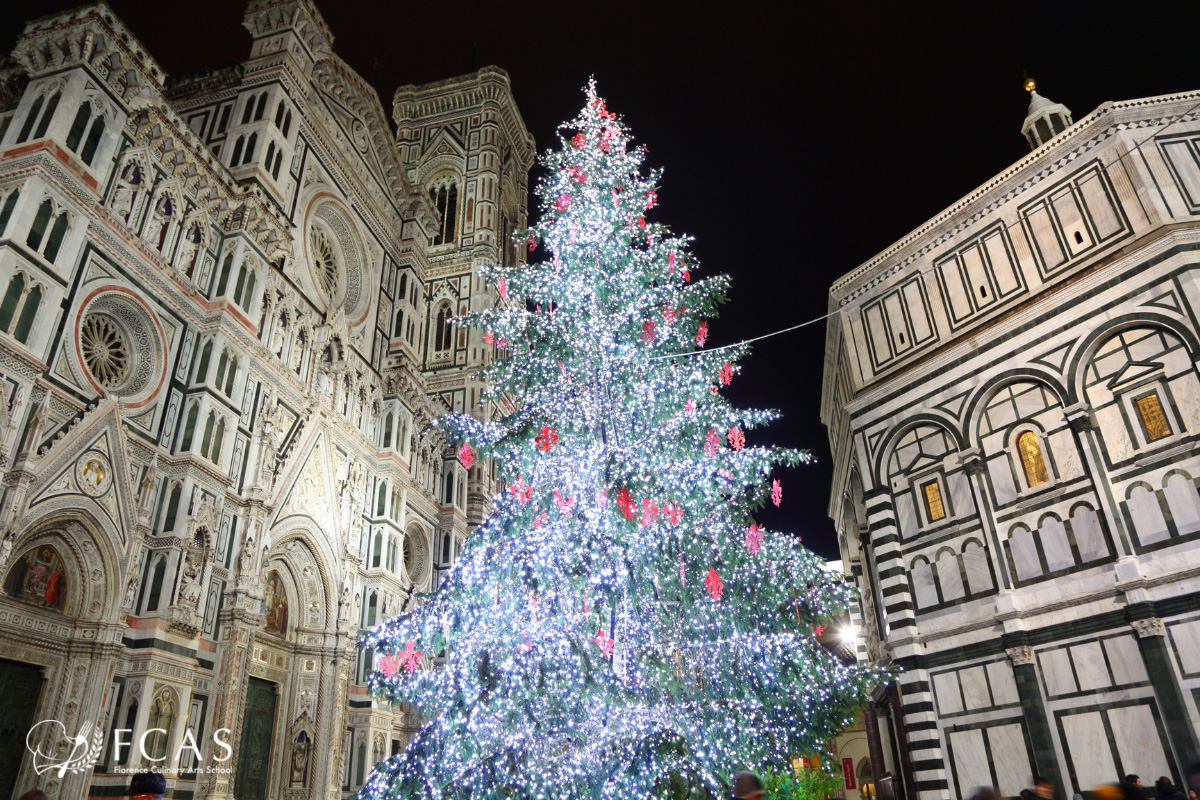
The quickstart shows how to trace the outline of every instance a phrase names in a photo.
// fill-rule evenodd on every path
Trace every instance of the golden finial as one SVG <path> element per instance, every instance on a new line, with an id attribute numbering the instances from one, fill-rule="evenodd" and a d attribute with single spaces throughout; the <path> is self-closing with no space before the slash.
<path id="1" fill-rule="evenodd" d="M 1026 78 L 1024 82 L 1024 89 L 1028 92 L 1033 92 L 1036 88 L 1036 81 L 1032 78 Z"/>

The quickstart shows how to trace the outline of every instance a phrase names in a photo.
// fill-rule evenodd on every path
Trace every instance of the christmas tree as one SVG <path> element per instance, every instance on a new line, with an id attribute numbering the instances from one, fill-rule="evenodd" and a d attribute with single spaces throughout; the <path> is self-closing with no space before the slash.
<path id="1" fill-rule="evenodd" d="M 794 756 L 818 752 L 849 721 L 877 674 L 841 664 L 813 635 L 847 606 L 852 592 L 791 535 L 765 531 L 750 515 L 768 502 L 780 505 L 783 489 L 772 467 L 806 459 L 808 454 L 746 443 L 746 430 L 771 422 L 775 413 L 735 409 L 720 393 L 735 378 L 744 346 L 704 350 L 710 325 L 730 283 L 725 276 L 697 280 L 686 238 L 647 218 L 656 204 L 660 173 L 643 169 L 644 148 L 631 146 L 628 130 L 591 86 L 580 117 L 564 125 L 560 148 L 542 156 L 541 221 L 523 234 L 537 263 L 481 271 L 498 289 L 499 305 L 455 321 L 481 330 L 498 357 L 484 370 L 490 393 L 510 412 L 488 421 L 462 414 L 439 420 L 466 467 L 487 456 L 498 461 L 506 487 L 490 518 L 472 534 L 448 579 L 426 602 L 365 635 L 360 643 L 382 655 L 369 681 L 377 697 L 411 704 L 424 723 L 406 752 L 380 765 L 362 790 L 363 798 L 615 798 L 725 796 L 734 769 L 785 769 Z M 436 669 L 420 670 L 421 653 L 439 657 Z"/>

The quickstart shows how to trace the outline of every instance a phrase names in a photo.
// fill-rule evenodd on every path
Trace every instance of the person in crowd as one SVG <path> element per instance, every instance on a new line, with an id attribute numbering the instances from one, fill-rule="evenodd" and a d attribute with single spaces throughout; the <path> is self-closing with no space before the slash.
<path id="1" fill-rule="evenodd" d="M 1049 800 L 1053 798 L 1054 790 L 1054 786 L 1052 782 L 1045 778 L 1038 776 L 1033 776 L 1032 787 L 1021 791 L 1020 796 L 1023 800 Z"/>
<path id="2" fill-rule="evenodd" d="M 1182 792 L 1173 785 L 1169 777 L 1165 776 L 1160 776 L 1155 785 L 1156 792 L 1155 796 L 1156 800 L 1184 800 L 1184 796 Z"/>
<path id="3" fill-rule="evenodd" d="M 973 800 L 1000 800 L 1000 797 L 998 793 L 993 787 L 981 786 L 976 788 L 970 799 Z"/>
<path id="4" fill-rule="evenodd" d="M 131 779 L 129 793 L 131 800 L 161 800 L 166 790 L 166 779 L 161 773 L 149 771 L 134 774 Z"/>
<path id="5" fill-rule="evenodd" d="M 38 789 L 34 789 L 26 792 L 20 796 L 19 800 L 48 800 L 46 793 Z"/>
<path id="6" fill-rule="evenodd" d="M 733 775 L 732 790 L 732 795 L 735 800 L 745 800 L 764 797 L 764 787 L 760 779 L 751 772 L 742 771 Z"/>
<path id="7" fill-rule="evenodd" d="M 1136 788 L 1141 788 L 1142 786 L 1140 776 L 1133 774 L 1129 774 L 1124 777 L 1124 782 Z"/>

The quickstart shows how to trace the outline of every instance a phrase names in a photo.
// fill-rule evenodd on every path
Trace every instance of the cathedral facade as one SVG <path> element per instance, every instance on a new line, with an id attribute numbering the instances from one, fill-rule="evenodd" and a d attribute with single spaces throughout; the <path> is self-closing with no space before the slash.
<path id="1" fill-rule="evenodd" d="M 860 588 L 861 659 L 894 669 L 895 681 L 877 691 L 866 720 L 876 794 L 924 800 L 970 797 L 980 785 L 1014 797 L 1037 775 L 1050 780 L 1061 800 L 1138 773 L 1147 787 L 1162 775 L 1182 786 L 1188 764 L 1200 757 L 1200 251 L 1200 92 L 1105 104 L 1079 121 L 1027 85 L 1032 99 L 1023 129 L 1031 153 L 832 285 L 821 413 L 829 432 L 835 473 L 831 504 L 847 574 Z"/>
<path id="2" fill-rule="evenodd" d="M 133 770 L 159 768 L 173 798 L 331 798 L 357 790 L 376 763 L 404 748 L 417 722 L 403 707 L 373 702 L 363 682 L 373 656 L 356 648 L 358 632 L 418 602 L 454 561 L 466 536 L 488 514 L 497 476 L 485 460 L 465 470 L 428 422 L 449 411 L 491 415 L 476 374 L 493 356 L 477 332 L 451 327 L 447 319 L 497 302 L 475 269 L 524 258 L 510 234 L 526 225 L 527 178 L 535 153 L 504 72 L 496 68 L 395 92 L 390 127 L 377 95 L 333 50 L 333 35 L 310 0 L 250 0 L 243 22 L 253 40 L 247 61 L 171 79 L 103 1 L 28 23 L 0 74 L 0 461 L 0 798 L 40 787 L 54 800 L 123 796 Z"/>

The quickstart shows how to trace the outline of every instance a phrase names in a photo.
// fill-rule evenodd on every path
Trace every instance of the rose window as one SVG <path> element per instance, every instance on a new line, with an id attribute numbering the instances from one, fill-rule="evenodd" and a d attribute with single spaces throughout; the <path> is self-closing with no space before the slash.
<path id="1" fill-rule="evenodd" d="M 407 532 L 404 541 L 404 566 L 410 580 L 415 584 L 423 583 L 429 562 L 429 548 L 424 533 L 415 528 Z"/>
<path id="2" fill-rule="evenodd" d="M 83 359 L 88 369 L 99 384 L 107 389 L 114 389 L 122 385 L 129 376 L 130 352 L 129 344 L 121 327 L 110 317 L 98 314 L 89 314 L 84 319 L 80 332 L 80 342 Z"/>
<path id="3" fill-rule="evenodd" d="M 314 225 L 310 227 L 310 253 L 314 263 L 316 275 L 323 293 L 332 300 L 337 296 L 341 287 L 341 271 L 336 249 L 328 234 L 320 226 Z"/>

